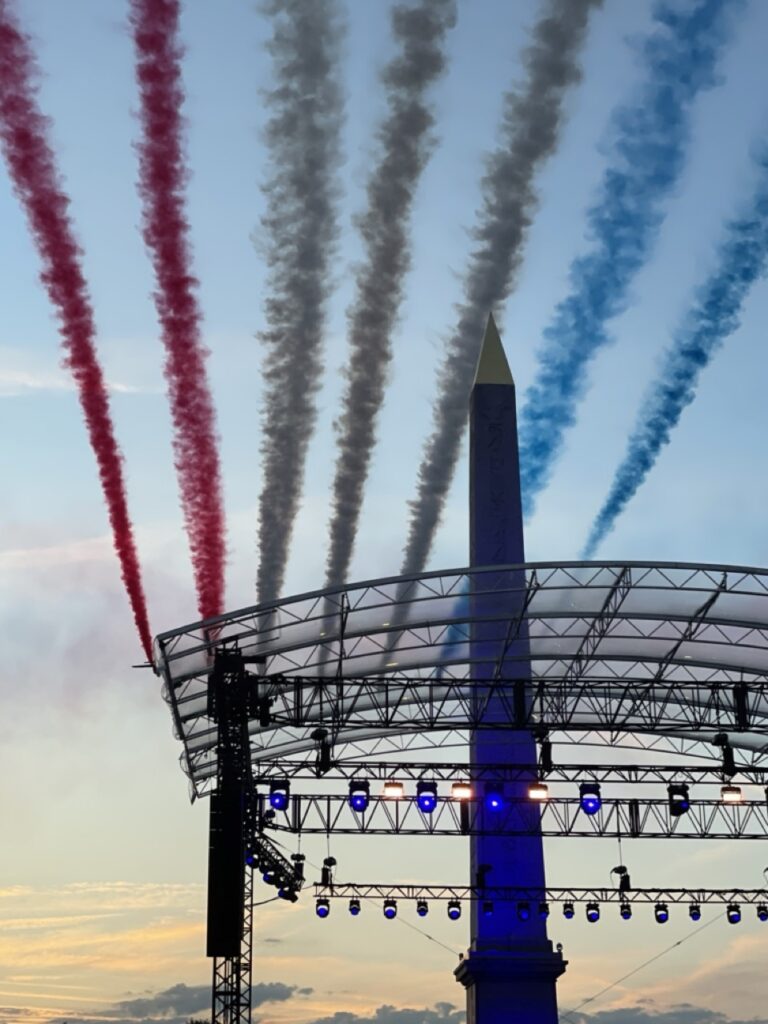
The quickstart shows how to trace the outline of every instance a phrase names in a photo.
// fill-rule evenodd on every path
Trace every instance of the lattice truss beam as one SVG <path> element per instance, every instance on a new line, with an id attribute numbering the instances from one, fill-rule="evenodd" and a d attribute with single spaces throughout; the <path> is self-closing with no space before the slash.
<path id="1" fill-rule="evenodd" d="M 552 887 L 540 888 L 445 885 L 395 885 L 383 883 L 335 883 L 331 886 L 314 885 L 314 897 L 324 899 L 394 900 L 440 902 L 455 900 L 462 902 L 482 901 L 503 902 L 602 903 L 615 904 L 628 902 L 634 904 L 653 904 L 661 902 L 672 904 L 689 903 L 724 905 L 735 903 L 753 905 L 768 901 L 768 889 L 732 889 L 642 888 L 623 890 L 615 888 Z"/>
<path id="2" fill-rule="evenodd" d="M 423 812 L 415 799 L 396 799 L 371 796 L 368 808 L 362 812 L 353 811 L 346 795 L 315 795 L 295 794 L 285 812 L 272 810 L 262 796 L 262 828 L 301 834 L 432 835 L 466 835 L 489 834 L 540 835 L 547 837 L 627 837 L 698 839 L 768 839 L 768 807 L 765 799 L 731 805 L 717 800 L 691 801 L 689 811 L 673 816 L 668 801 L 649 799 L 603 799 L 598 813 L 586 814 L 578 798 L 551 798 L 541 805 L 523 800 L 507 800 L 500 810 L 491 811 L 479 800 L 439 800 L 432 814 Z"/>
<path id="3" fill-rule="evenodd" d="M 363 780 L 376 786 L 394 778 L 403 783 L 429 779 L 439 783 L 465 782 L 471 778 L 471 784 L 481 787 L 487 782 L 526 782 L 537 775 L 549 784 L 578 784 L 587 781 L 640 785 L 683 783 L 695 785 L 714 785 L 724 782 L 722 763 L 704 764 L 683 763 L 670 765 L 656 763 L 640 764 L 580 763 L 562 764 L 554 763 L 545 769 L 540 763 L 528 765 L 488 764 L 472 766 L 462 762 L 416 761 L 359 761 L 350 759 L 333 761 L 329 769 L 322 774 L 323 781 L 344 783 Z M 315 761 L 278 759 L 254 765 L 254 782 L 266 786 L 272 781 L 285 779 L 310 783 L 318 779 Z M 727 773 L 732 781 L 765 786 L 768 782 L 768 767 L 739 764 L 733 774 Z"/>
<path id="4" fill-rule="evenodd" d="M 156 641 L 156 667 L 161 674 L 195 796 L 208 792 L 215 774 L 215 727 L 207 712 L 208 678 L 216 651 L 238 652 L 258 678 L 262 703 L 249 726 L 252 762 L 313 754 L 317 728 L 330 730 L 337 756 L 381 756 L 466 742 L 466 729 L 483 726 L 482 709 L 494 691 L 476 692 L 471 680 L 480 675 L 497 686 L 506 710 L 504 727 L 561 729 L 572 742 L 592 741 L 684 752 L 726 730 L 749 764 L 767 763 L 768 687 L 768 572 L 740 567 L 634 563 L 539 563 L 523 567 L 459 570 L 393 578 L 312 593 L 245 610 L 161 635 Z M 483 647 L 473 641 L 474 626 L 482 621 Z M 527 717 L 521 695 L 533 696 Z M 526 645 L 510 642 L 525 632 Z"/>

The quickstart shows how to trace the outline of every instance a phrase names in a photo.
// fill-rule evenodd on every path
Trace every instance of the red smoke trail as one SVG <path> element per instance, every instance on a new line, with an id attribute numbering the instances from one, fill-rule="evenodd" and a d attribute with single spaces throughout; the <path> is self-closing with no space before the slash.
<path id="1" fill-rule="evenodd" d="M 36 99 L 38 70 L 28 38 L 23 34 L 11 12 L 8 0 L 0 0 L 0 141 L 15 191 L 23 206 L 42 262 L 41 279 L 57 312 L 68 366 L 76 383 L 107 506 L 115 546 L 144 653 L 151 657 L 151 637 L 136 548 L 128 509 L 122 469 L 122 457 L 114 435 L 106 386 L 95 348 L 95 327 L 91 302 L 81 266 L 81 250 L 74 236 L 68 212 L 69 201 L 61 186 L 52 150 L 47 138 L 48 121 L 39 110 Z"/>
<path id="2" fill-rule="evenodd" d="M 182 143 L 182 120 L 180 112 L 184 97 L 180 71 L 181 47 L 177 39 L 180 3 L 176 0 L 132 0 L 130 17 L 137 57 L 137 77 L 141 95 L 140 193 L 143 204 L 143 234 L 153 262 L 158 287 L 154 296 L 166 352 L 165 370 L 173 419 L 175 460 L 197 588 L 199 612 L 204 619 L 222 612 L 225 545 L 225 529 L 214 411 L 205 370 L 206 353 L 201 340 L 201 315 L 196 296 L 197 281 L 190 272 L 191 259 L 183 192 L 187 174 Z"/>

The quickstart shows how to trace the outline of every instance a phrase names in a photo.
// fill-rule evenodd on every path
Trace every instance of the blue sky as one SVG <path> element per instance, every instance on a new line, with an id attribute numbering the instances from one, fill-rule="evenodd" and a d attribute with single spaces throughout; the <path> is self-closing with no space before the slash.
<path id="1" fill-rule="evenodd" d="M 167 712 L 154 675 L 129 668 L 140 656 L 110 545 L 98 482 L 75 396 L 61 368 L 56 325 L 37 277 L 39 263 L 4 169 L 0 167 L 0 437 L 0 619 L 3 639 L 0 808 L 13 829 L 0 848 L 0 1002 L 10 1008 L 0 1019 L 82 1015 L 177 985 L 208 985 L 203 922 L 207 806 L 189 806 Z M 19 15 L 32 33 L 45 77 L 41 91 L 82 247 L 127 475 L 155 633 L 196 619 L 194 593 L 178 503 L 149 264 L 138 229 L 136 90 L 123 0 L 18 0 Z M 269 82 L 265 21 L 250 2 L 187 0 L 182 18 L 190 167 L 189 213 L 221 440 L 229 534 L 228 607 L 254 601 L 256 508 L 259 491 L 260 351 L 265 275 L 257 246 L 265 167 L 262 90 Z M 529 559 L 576 558 L 620 459 L 642 397 L 672 332 L 712 263 L 721 228 L 753 184 L 750 154 L 768 126 L 768 4 L 752 0 L 739 12 L 716 86 L 697 101 L 686 166 L 650 260 L 633 283 L 628 310 L 609 325 L 614 341 L 591 366 L 589 392 L 526 534 Z M 413 259 L 352 575 L 359 579 L 397 572 L 443 342 L 451 330 L 478 200 L 483 154 L 493 146 L 503 93 L 518 77 L 520 49 L 538 8 L 534 0 L 460 0 L 447 73 L 435 90 L 438 145 L 419 188 L 412 223 Z M 768 413 L 766 402 L 768 288 L 760 281 L 748 297 L 742 324 L 705 371 L 696 397 L 648 480 L 598 553 L 606 558 L 690 560 L 755 565 L 768 564 L 764 513 L 768 492 L 762 461 Z M 541 202 L 516 289 L 498 322 L 521 399 L 536 370 L 536 352 L 554 306 L 566 292 L 568 267 L 585 245 L 586 213 L 606 161 L 605 129 L 613 106 L 631 93 L 639 75 L 629 40 L 649 26 L 648 0 L 609 0 L 593 20 L 584 57 L 584 81 L 568 95 L 568 120 L 559 150 L 538 179 Z M 267 907 L 257 922 L 258 980 L 313 990 L 269 1003 L 270 1020 L 307 1024 L 340 1009 L 364 1015 L 386 1003 L 424 1007 L 462 999 L 450 975 L 456 956 L 403 926 L 369 919 L 364 958 L 347 919 L 319 925 L 306 902 L 297 908 Z M 345 355 L 345 310 L 352 296 L 350 268 L 361 252 L 352 217 L 362 208 L 374 127 L 384 108 L 377 73 L 391 51 L 386 0 L 349 0 L 343 75 L 347 98 L 341 241 L 326 349 L 326 371 L 286 585 L 289 594 L 322 585 L 334 450 L 333 429 Z M 618 1006 L 652 998 L 648 1011 L 686 1001 L 744 1021 L 761 1013 L 759 964 L 767 945 L 752 921 L 735 934 L 718 924 L 610 996 Z M 572 1006 L 658 950 L 661 943 L 656 927 L 633 921 L 632 937 L 617 943 L 617 923 L 554 929 L 572 963 L 560 986 L 562 1007 Z M 766 857 L 758 850 L 699 847 L 665 856 L 642 842 L 633 856 L 639 872 L 694 873 L 703 885 L 749 877 L 758 886 Z M 351 877 L 408 855 L 408 875 L 427 879 L 436 868 L 448 881 L 462 877 L 462 850 L 383 842 L 375 851 L 339 844 Z M 548 850 L 552 882 L 605 881 L 617 855 L 612 844 L 557 845 Z M 434 568 L 466 563 L 466 467 L 462 461 L 431 562 Z M 430 921 L 430 932 L 457 952 L 466 944 L 465 926 Z M 690 931 L 683 921 L 670 924 L 669 943 Z"/>

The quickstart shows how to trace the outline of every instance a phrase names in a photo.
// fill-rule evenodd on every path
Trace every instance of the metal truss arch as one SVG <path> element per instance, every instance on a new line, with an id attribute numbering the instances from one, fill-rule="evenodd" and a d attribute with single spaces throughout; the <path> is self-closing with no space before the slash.
<path id="1" fill-rule="evenodd" d="M 305 594 L 235 612 L 158 636 L 154 659 L 184 752 L 183 762 L 196 797 L 208 792 L 215 774 L 216 727 L 206 708 L 208 677 L 215 651 L 239 652 L 273 710 L 249 722 L 251 758 L 255 765 L 272 759 L 314 754 L 316 729 L 327 728 L 338 751 L 391 754 L 424 746 L 452 744 L 477 723 L 467 713 L 473 676 L 482 675 L 514 690 L 515 674 L 539 696 L 537 725 L 582 741 L 586 733 L 620 739 L 646 734 L 671 750 L 685 740 L 703 745 L 725 730 L 733 747 L 755 762 L 764 758 L 768 723 L 768 571 L 746 567 L 676 563 L 544 563 L 452 570 L 376 580 Z M 423 714 L 438 686 L 454 687 L 437 718 Z M 517 660 L 509 640 L 525 619 L 528 656 Z M 472 643 L 472 625 L 483 621 L 483 656 Z M 316 713 L 308 713 L 307 688 L 314 688 Z M 489 596 L 497 612 L 488 616 Z"/>

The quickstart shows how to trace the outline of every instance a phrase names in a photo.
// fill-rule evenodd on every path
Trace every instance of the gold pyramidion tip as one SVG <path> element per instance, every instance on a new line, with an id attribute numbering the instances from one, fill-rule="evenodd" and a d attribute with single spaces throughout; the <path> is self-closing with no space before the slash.
<path id="1" fill-rule="evenodd" d="M 489 315 L 478 361 L 473 386 L 480 384 L 492 384 L 515 385 L 496 326 L 493 315 Z"/>

